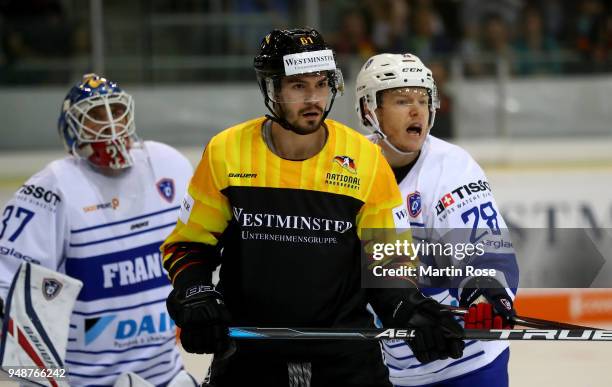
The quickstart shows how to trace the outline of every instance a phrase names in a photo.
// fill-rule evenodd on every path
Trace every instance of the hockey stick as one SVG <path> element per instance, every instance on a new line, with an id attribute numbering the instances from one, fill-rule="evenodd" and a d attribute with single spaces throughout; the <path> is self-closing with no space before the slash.
<path id="1" fill-rule="evenodd" d="M 360 340 L 403 339 L 408 339 L 414 336 L 414 330 L 408 329 L 359 329 L 349 328 L 345 329 L 325 328 L 269 328 L 247 327 L 231 327 L 228 332 L 230 337 L 239 340 L 260 340 L 295 339 Z M 612 341 L 612 330 L 587 329 L 504 329 L 478 330 L 466 329 L 462 339 L 479 340 L 520 340 L 589 341 Z"/>

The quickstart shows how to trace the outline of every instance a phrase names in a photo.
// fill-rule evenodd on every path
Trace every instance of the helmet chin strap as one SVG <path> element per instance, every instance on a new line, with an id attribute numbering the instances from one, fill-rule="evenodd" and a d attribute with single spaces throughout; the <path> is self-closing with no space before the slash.
<path id="1" fill-rule="evenodd" d="M 389 148 L 400 156 L 408 156 L 413 155 L 417 152 L 406 152 L 401 150 L 395 146 L 388 140 L 388 136 L 383 132 L 375 115 L 365 114 L 365 119 L 369 122 L 373 129 L 373 133 L 377 136 L 377 143 L 382 140 Z"/>

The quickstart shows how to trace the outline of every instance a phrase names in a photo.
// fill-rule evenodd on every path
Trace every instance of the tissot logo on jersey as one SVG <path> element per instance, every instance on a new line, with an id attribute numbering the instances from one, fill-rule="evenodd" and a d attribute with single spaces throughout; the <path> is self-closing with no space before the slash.
<path id="1" fill-rule="evenodd" d="M 330 231 L 340 233 L 344 233 L 353 228 L 353 224 L 349 221 L 321 218 L 308 216 L 288 215 L 261 213 L 251 213 L 247 212 L 242 208 L 233 207 L 233 215 L 238 224 L 243 227 L 259 227 L 276 228 L 296 230 L 325 231 Z"/>
<path id="2" fill-rule="evenodd" d="M 487 192 L 490 194 L 491 190 L 490 185 L 487 181 L 481 180 L 476 181 L 478 182 L 472 182 L 468 184 L 460 186 L 450 192 L 445 194 L 438 202 L 436 206 L 436 214 L 439 215 L 443 213 L 446 208 L 450 207 L 455 204 L 457 200 L 461 201 L 466 199 L 476 193 L 481 192 Z"/>
<path id="3" fill-rule="evenodd" d="M 17 194 L 17 198 L 31 203 L 48 210 L 54 211 L 56 207 L 62 200 L 58 193 L 44 187 L 32 184 L 24 184 Z"/>

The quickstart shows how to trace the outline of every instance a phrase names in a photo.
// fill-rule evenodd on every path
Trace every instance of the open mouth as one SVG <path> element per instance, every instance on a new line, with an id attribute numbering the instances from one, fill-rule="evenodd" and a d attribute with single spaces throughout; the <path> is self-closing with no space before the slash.
<path id="1" fill-rule="evenodd" d="M 406 131 L 408 134 L 416 136 L 420 136 L 422 134 L 423 130 L 423 128 L 421 124 L 419 123 L 414 123 L 410 125 L 409 125 Z"/>
<path id="2" fill-rule="evenodd" d="M 321 114 L 320 113 L 319 111 L 313 110 L 314 111 L 309 111 L 302 113 L 302 116 L 307 119 L 315 119 L 319 118 Z"/>

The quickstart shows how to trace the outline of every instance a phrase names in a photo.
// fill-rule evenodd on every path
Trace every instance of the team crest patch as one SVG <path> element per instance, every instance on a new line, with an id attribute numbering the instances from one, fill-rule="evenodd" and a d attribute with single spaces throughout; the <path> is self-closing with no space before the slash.
<path id="1" fill-rule="evenodd" d="M 422 207 L 421 205 L 422 201 L 421 200 L 421 196 L 420 192 L 416 191 L 408 195 L 407 200 L 408 198 L 408 207 L 409 215 L 414 218 L 416 218 L 421 212 Z"/>
<path id="2" fill-rule="evenodd" d="M 44 279 L 43 280 L 43 295 L 47 300 L 51 300 L 56 297 L 59 293 L 62 287 L 62 285 L 58 280 L 50 278 L 46 278 Z"/>
<path id="3" fill-rule="evenodd" d="M 172 203 L 174 199 L 175 193 L 175 188 L 173 179 L 168 178 L 164 178 L 159 181 L 156 184 L 158 191 L 163 198 L 170 203 Z"/>
<path id="4" fill-rule="evenodd" d="M 355 163 L 353 159 L 347 156 L 335 156 L 333 160 L 335 162 L 345 169 L 349 171 L 351 173 L 356 174 L 357 172 Z"/>

